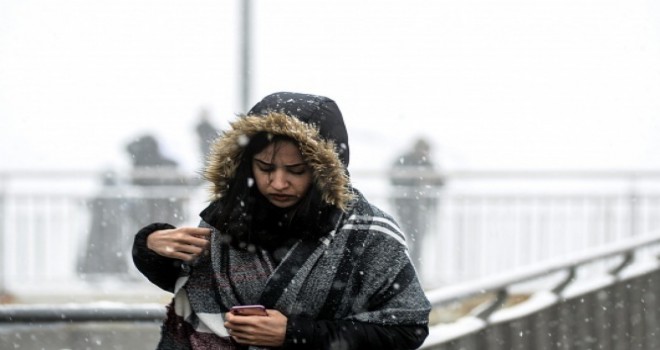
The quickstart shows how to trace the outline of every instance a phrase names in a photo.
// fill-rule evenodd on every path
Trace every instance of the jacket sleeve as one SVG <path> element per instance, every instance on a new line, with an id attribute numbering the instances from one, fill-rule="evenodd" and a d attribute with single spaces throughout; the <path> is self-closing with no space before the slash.
<path id="1" fill-rule="evenodd" d="M 164 223 L 153 223 L 143 228 L 137 233 L 135 237 L 132 251 L 133 261 L 138 270 L 151 282 L 162 289 L 170 292 L 174 292 L 175 283 L 181 271 L 181 260 L 169 258 L 159 255 L 147 247 L 147 237 L 152 233 L 159 230 L 176 228 L 174 226 Z"/>
<path id="2" fill-rule="evenodd" d="M 349 320 L 317 320 L 301 317 L 293 317 L 288 320 L 284 349 L 316 349 L 327 350 L 340 348 L 345 350 L 362 349 L 391 349 L 395 350 L 402 349 L 415 349 L 421 346 L 428 334 L 428 325 L 395 325 L 386 326 Z"/>

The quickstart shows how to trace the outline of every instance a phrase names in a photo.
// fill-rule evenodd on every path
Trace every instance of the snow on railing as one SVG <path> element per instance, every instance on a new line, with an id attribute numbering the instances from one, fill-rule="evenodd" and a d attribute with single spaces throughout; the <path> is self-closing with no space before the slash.
<path id="1" fill-rule="evenodd" d="M 634 331 L 635 328 L 654 330 L 660 328 L 660 263 L 660 233 L 637 237 L 550 260 L 497 275 L 428 291 L 427 295 L 434 308 L 432 315 L 434 324 L 422 349 L 462 349 L 466 350 L 495 349 L 529 349 L 580 348 L 579 343 L 618 344 L 611 349 L 638 348 L 651 349 L 660 344 L 660 335 L 655 332 Z"/>

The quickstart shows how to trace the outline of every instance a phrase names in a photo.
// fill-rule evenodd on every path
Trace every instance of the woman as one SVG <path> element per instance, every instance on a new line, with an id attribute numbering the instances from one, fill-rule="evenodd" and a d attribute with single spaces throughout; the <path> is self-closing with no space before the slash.
<path id="1" fill-rule="evenodd" d="M 292 93 L 277 93 L 268 96 L 252 108 L 248 115 L 239 117 L 214 143 L 204 174 L 211 185 L 212 202 L 200 215 L 202 220 L 199 228 L 176 228 L 167 224 L 151 224 L 136 234 L 133 253 L 136 266 L 155 284 L 175 294 L 163 327 L 159 349 L 232 349 L 250 346 L 298 349 L 413 349 L 419 347 L 427 336 L 430 305 L 424 294 L 406 250 L 404 237 L 391 217 L 369 203 L 350 183 L 347 170 L 349 159 L 348 137 L 341 114 L 335 102 L 325 97 Z M 232 306 L 258 304 L 266 306 L 268 316 L 241 316 L 228 312 Z"/>

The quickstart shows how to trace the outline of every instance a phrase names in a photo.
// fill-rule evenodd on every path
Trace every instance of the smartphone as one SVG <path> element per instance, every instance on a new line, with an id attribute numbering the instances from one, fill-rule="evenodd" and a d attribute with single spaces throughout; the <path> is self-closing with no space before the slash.
<path id="1" fill-rule="evenodd" d="M 233 306 L 229 311 L 236 315 L 247 316 L 267 316 L 266 308 L 262 305 L 242 305 L 240 306 Z"/>

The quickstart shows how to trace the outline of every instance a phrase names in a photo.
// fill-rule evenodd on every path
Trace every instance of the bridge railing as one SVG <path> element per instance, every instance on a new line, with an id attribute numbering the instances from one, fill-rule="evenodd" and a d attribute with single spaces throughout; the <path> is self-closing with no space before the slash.
<path id="1" fill-rule="evenodd" d="M 130 304 L 101 302 L 97 303 L 72 304 L 0 305 L 0 349 L 95 349 L 100 350 L 131 349 L 154 349 L 160 337 L 159 330 L 165 315 L 165 306 L 157 304 Z"/>
<path id="2" fill-rule="evenodd" d="M 458 284 L 430 291 L 426 293 L 434 306 L 433 316 L 435 323 L 423 348 L 436 350 L 555 349 L 656 349 L 660 347 L 660 265 L 658 261 L 660 245 L 660 234 L 633 238 L 512 271 L 476 281 Z"/>
<path id="3" fill-rule="evenodd" d="M 595 248 L 559 259 L 551 260 L 504 274 L 429 291 L 427 295 L 434 306 L 430 334 L 422 349 L 447 350 L 505 350 L 595 349 L 621 350 L 634 349 L 657 349 L 660 345 L 660 265 L 658 261 L 660 246 L 660 233 Z M 159 326 L 165 316 L 165 306 L 158 304 L 100 303 L 57 305 L 0 305 L 0 348 L 86 348 L 105 349 L 154 347 L 159 337 Z"/>
<path id="4" fill-rule="evenodd" d="M 408 232 L 410 245 L 421 241 L 419 271 L 426 288 L 430 289 L 478 279 L 546 260 L 660 229 L 660 174 L 653 172 L 462 172 L 431 174 L 411 172 L 407 175 L 414 179 L 442 176 L 444 185 L 438 188 L 420 188 L 417 192 L 420 198 L 432 198 L 437 204 L 427 211 L 428 231 L 423 234 Z M 116 184 L 101 184 L 109 179 L 100 173 L 0 173 L 0 295 L 4 291 L 20 296 L 48 291 L 48 296 L 97 293 L 100 283 L 105 288 L 103 297 L 114 301 L 122 290 L 149 287 L 133 267 L 130 256 L 132 237 L 138 228 L 151 222 L 162 220 L 181 225 L 196 225 L 207 198 L 204 187 L 193 177 L 167 173 L 150 186 L 137 185 L 135 180 L 155 175 L 127 173 L 112 179 Z M 404 214 L 398 210 L 397 199 L 406 195 L 391 185 L 387 172 L 352 171 L 353 183 L 371 200 L 401 221 Z M 102 284 L 109 279 L 121 282 Z"/>

